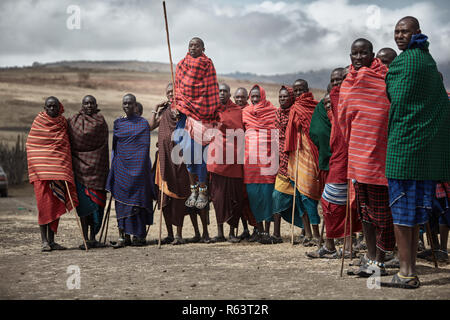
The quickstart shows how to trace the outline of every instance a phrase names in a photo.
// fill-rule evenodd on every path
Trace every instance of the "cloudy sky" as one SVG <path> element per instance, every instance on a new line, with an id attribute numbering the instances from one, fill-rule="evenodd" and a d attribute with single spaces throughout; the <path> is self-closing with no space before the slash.
<path id="1" fill-rule="evenodd" d="M 334 0 L 269 1 L 203 0 L 166 0 L 167 5 L 172 53 L 175 64 L 186 54 L 188 41 L 195 35 L 205 40 L 206 54 L 213 59 L 218 73 L 225 73 L 237 71 L 270 74 L 315 70 L 349 64 L 349 53 L 351 42 L 361 36 L 372 41 L 376 50 L 386 46 L 397 49 L 393 40 L 393 28 L 398 19 L 407 15 L 414 15 L 420 20 L 422 32 L 430 37 L 430 49 L 438 64 L 450 62 L 450 0 L 425 1 L 387 0 L 372 1 Z M 31 65 L 34 61 L 47 62 L 66 60 L 133 60 L 169 62 L 162 5 L 162 1 L 152 0 L 109 1 L 55 0 L 1 0 L 0 5 L 0 66 Z M 76 29 L 76 11 L 70 11 L 72 5 L 79 7 L 80 29 Z"/>

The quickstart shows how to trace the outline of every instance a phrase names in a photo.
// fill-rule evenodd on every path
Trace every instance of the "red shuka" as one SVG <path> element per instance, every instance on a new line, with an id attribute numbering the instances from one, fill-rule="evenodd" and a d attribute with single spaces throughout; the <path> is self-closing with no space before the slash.
<path id="1" fill-rule="evenodd" d="M 314 110 L 318 103 L 311 92 L 307 92 L 296 98 L 295 102 L 292 106 L 290 111 L 288 124 L 286 129 L 285 152 L 295 152 L 297 147 L 297 139 L 299 139 L 300 146 L 302 144 L 301 139 L 301 131 L 305 134 L 311 149 L 314 160 L 318 166 L 318 150 L 316 145 L 311 140 L 309 136 L 309 132 L 311 120 Z"/>
<path id="2" fill-rule="evenodd" d="M 387 185 L 387 180 L 385 176 L 385 167 L 387 143 L 389 113 L 390 103 L 386 94 L 385 78 L 388 68 L 376 57 L 370 67 L 362 67 L 357 71 L 351 65 L 349 73 L 341 85 L 338 109 L 338 122 L 348 147 L 348 172 L 347 177 L 366 184 Z"/>
<path id="3" fill-rule="evenodd" d="M 244 147 L 244 141 L 239 141 L 239 134 L 237 138 L 231 135 L 228 139 L 226 135 L 228 129 L 233 131 L 238 130 L 243 134 L 243 130 L 244 128 L 242 120 L 242 111 L 241 107 L 235 104 L 229 99 L 223 110 L 218 113 L 219 121 L 217 129 L 220 131 L 222 139 L 214 138 L 208 148 L 208 159 L 207 170 L 216 174 L 228 177 L 239 178 L 243 178 L 243 159 L 238 159 L 238 155 L 242 153 L 243 150 L 238 150 L 238 146 Z M 210 163 L 215 156 L 216 152 L 220 152 L 221 149 L 223 164 Z M 227 164 L 226 159 L 227 150 L 234 150 L 233 155 L 233 163 Z"/>
<path id="4" fill-rule="evenodd" d="M 260 102 L 255 105 L 249 105 L 243 109 L 243 122 L 245 129 L 245 151 L 244 174 L 244 184 L 260 183 L 262 184 L 269 183 L 275 183 L 277 170 L 272 174 L 262 171 L 272 166 L 275 159 L 275 149 L 272 153 L 271 146 L 271 131 L 275 129 L 276 109 L 270 101 L 266 100 L 265 90 L 257 84 L 251 88 L 259 87 L 261 98 Z M 268 163 L 262 163 L 261 157 L 268 159 Z M 275 168 L 278 169 L 278 162 Z M 264 150 L 268 154 L 263 154 Z"/>

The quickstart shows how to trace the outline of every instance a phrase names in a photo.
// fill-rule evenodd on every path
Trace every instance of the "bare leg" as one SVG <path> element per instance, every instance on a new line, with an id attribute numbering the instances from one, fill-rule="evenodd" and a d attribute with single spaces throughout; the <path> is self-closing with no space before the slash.
<path id="1" fill-rule="evenodd" d="M 182 238 L 182 227 L 177 226 L 176 228 L 177 230 L 177 236 L 178 238 Z M 172 233 L 173 235 L 173 230 Z"/>
<path id="2" fill-rule="evenodd" d="M 224 231 L 223 224 L 219 224 L 217 225 L 218 229 L 218 233 L 217 237 L 220 238 L 224 237 Z"/>
<path id="3" fill-rule="evenodd" d="M 270 232 L 270 226 L 271 222 L 269 221 L 265 221 L 264 224 L 265 224 L 265 228 L 264 231 L 269 234 Z"/>
<path id="4" fill-rule="evenodd" d="M 317 239 L 318 241 L 320 238 L 319 225 L 312 225 L 313 237 Z"/>
<path id="5" fill-rule="evenodd" d="M 411 252 L 412 246 L 411 241 L 412 243 L 414 228 L 409 227 L 405 226 L 395 225 L 394 223 L 394 230 L 397 243 L 398 251 L 398 255 L 400 266 L 400 274 L 404 276 L 409 276 L 412 268 L 411 265 L 413 259 L 410 255 L 416 255 L 416 252 Z"/>
<path id="6" fill-rule="evenodd" d="M 87 242 L 88 238 L 88 217 L 86 216 L 82 217 L 80 217 L 81 225 L 83 233 L 84 238 Z"/>
<path id="7" fill-rule="evenodd" d="M 311 228 L 309 220 L 308 214 L 305 212 L 302 217 L 302 220 L 304 225 L 305 237 L 307 238 L 311 238 L 313 237 Z"/>
<path id="8" fill-rule="evenodd" d="M 325 246 L 327 250 L 331 251 L 335 251 L 336 249 L 334 239 L 330 239 L 326 238 L 325 241 Z"/>
<path id="9" fill-rule="evenodd" d="M 280 236 L 281 217 L 281 215 L 279 214 L 275 214 L 274 217 L 274 230 L 273 234 L 274 236 L 279 238 Z"/>
<path id="10" fill-rule="evenodd" d="M 194 230 L 195 234 L 195 237 L 193 238 L 200 238 L 200 234 L 198 225 L 197 214 L 195 213 L 189 213 Z"/>
<path id="11" fill-rule="evenodd" d="M 51 229 L 50 225 L 48 223 L 47 227 L 48 226 L 47 230 L 48 232 L 48 238 L 49 244 L 53 244 L 54 242 L 54 233 Z"/>
<path id="12" fill-rule="evenodd" d="M 208 210 L 204 209 L 203 209 L 201 210 L 200 211 L 200 219 L 202 223 L 203 230 L 202 237 L 205 240 L 209 240 L 208 225 Z"/>
<path id="13" fill-rule="evenodd" d="M 444 251 L 447 251 L 448 235 L 449 231 L 449 227 L 446 225 L 439 225 L 440 235 L 440 249 Z"/>
<path id="14" fill-rule="evenodd" d="M 363 230 L 366 243 L 368 250 L 367 254 L 368 258 L 372 260 L 376 260 L 377 249 L 376 248 L 376 233 L 375 228 L 372 223 L 364 222 L 362 224 L 363 226 Z"/>
<path id="15" fill-rule="evenodd" d="M 42 245 L 48 245 L 49 243 L 49 241 L 47 237 L 47 228 L 49 228 L 49 226 L 47 225 L 39 225 L 41 234 Z"/>
<path id="16" fill-rule="evenodd" d="M 243 227 L 244 232 L 245 231 L 249 231 L 248 226 L 248 225 L 247 221 L 243 218 L 241 218 L 242 223 Z"/>
<path id="17" fill-rule="evenodd" d="M 410 246 L 410 250 L 411 254 L 410 259 L 411 259 L 409 272 L 408 276 L 412 276 L 417 275 L 416 266 L 416 262 L 418 246 L 419 232 L 419 227 L 417 224 L 415 227 L 411 228 L 412 237 Z"/>
<path id="18" fill-rule="evenodd" d="M 174 238 L 173 228 L 172 224 L 170 224 L 166 221 L 165 220 L 167 232 L 169 238 Z"/>

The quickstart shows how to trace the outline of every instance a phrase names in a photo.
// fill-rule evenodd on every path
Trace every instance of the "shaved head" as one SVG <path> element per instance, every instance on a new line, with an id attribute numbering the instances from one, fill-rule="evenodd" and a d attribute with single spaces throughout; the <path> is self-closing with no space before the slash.
<path id="1" fill-rule="evenodd" d="M 388 67 L 389 67 L 390 63 L 397 57 L 397 54 L 395 50 L 387 47 L 388 48 L 384 48 L 380 49 L 376 55 L 376 58 L 379 58 L 382 62 L 382 63 Z"/>
<path id="2" fill-rule="evenodd" d="M 410 16 L 405 16 L 407 17 L 404 17 L 397 22 L 397 26 L 400 23 L 406 23 L 408 24 L 415 29 L 420 29 L 420 25 L 418 19 L 414 17 Z"/>

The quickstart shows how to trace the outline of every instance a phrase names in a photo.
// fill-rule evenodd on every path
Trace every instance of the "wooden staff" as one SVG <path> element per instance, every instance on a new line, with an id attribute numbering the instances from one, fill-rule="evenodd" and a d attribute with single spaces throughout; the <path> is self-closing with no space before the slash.
<path id="1" fill-rule="evenodd" d="M 346 209 L 346 213 L 344 225 L 344 239 L 342 253 L 342 259 L 340 275 L 342 278 L 343 274 L 343 270 L 344 264 L 345 254 L 346 238 L 347 222 L 349 207 L 349 185 L 347 182 L 347 198 Z"/>
<path id="2" fill-rule="evenodd" d="M 85 250 L 88 251 L 88 248 L 85 237 L 84 236 L 83 230 L 82 230 L 80 221 L 77 213 L 75 212 L 76 219 L 80 230 L 85 247 Z M 70 192 L 67 181 L 64 181 L 66 186 L 67 194 L 68 192 L 69 197 L 72 207 L 72 209 L 76 209 L 75 208 Z"/>
<path id="3" fill-rule="evenodd" d="M 295 160 L 295 174 L 294 193 L 293 201 L 292 214 L 291 234 L 291 244 L 294 245 L 294 217 L 296 201 L 296 194 L 297 188 L 296 190 L 297 185 L 298 165 L 298 161 L 299 143 L 299 139 L 300 137 L 297 133 L 297 144 Z"/>
<path id="4" fill-rule="evenodd" d="M 353 245 L 352 228 L 352 212 L 350 202 L 348 198 L 347 202 L 348 210 L 349 210 L 350 224 L 350 258 L 352 264 L 352 253 Z M 350 195 L 351 180 L 348 180 L 348 195 Z"/>
<path id="5" fill-rule="evenodd" d="M 166 31 L 167 41 L 169 56 L 171 72 L 172 83 L 173 87 L 173 106 L 177 107 L 176 106 L 176 87 L 173 69 L 173 64 L 171 52 L 170 41 L 168 24 L 167 13 L 165 2 L 164 0 L 163 2 L 163 7 L 165 22 L 165 27 Z M 159 236 L 159 241 L 158 248 L 161 248 L 161 242 L 162 222 L 163 194 L 164 182 L 161 174 L 161 190 L 160 215 Z"/>
<path id="6" fill-rule="evenodd" d="M 160 207 L 160 213 L 159 230 L 159 237 L 158 246 L 159 250 L 161 247 L 161 243 L 162 225 L 162 221 L 163 213 L 162 215 L 163 205 L 163 196 L 164 182 L 162 179 L 162 174 L 161 177 L 161 190 Z M 160 167 L 161 169 L 161 166 Z"/>
<path id="7" fill-rule="evenodd" d="M 437 267 L 438 269 L 438 263 L 436 257 L 434 253 L 434 244 L 432 240 L 431 230 L 429 222 L 427 221 L 425 225 L 427 240 L 429 243 L 431 248 L 431 252 L 432 258 L 436 269 Z"/>
<path id="8" fill-rule="evenodd" d="M 110 214 L 110 210 L 108 210 L 106 220 L 106 226 L 105 235 L 104 239 L 103 244 L 106 244 L 107 235 L 109 227 Z M 111 196 L 110 203 L 111 203 L 112 198 L 112 194 Z"/>
<path id="9" fill-rule="evenodd" d="M 169 55 L 171 71 L 172 80 L 174 95 L 174 103 L 175 101 L 175 96 L 176 98 L 175 91 L 175 85 L 173 69 L 173 64 L 172 60 L 170 43 L 169 34 L 168 24 L 166 8 L 165 1 L 163 1 L 163 6 L 165 22 L 165 26 L 166 30 L 167 40 Z M 176 105 L 175 102 L 174 105 Z"/>
<path id="10" fill-rule="evenodd" d="M 112 194 L 111 194 L 109 202 L 107 208 L 107 210 L 103 218 L 99 241 L 100 243 L 102 240 L 103 234 L 105 227 L 106 223 L 106 219 L 109 219 L 109 214 L 111 207 L 112 197 L 113 199 Z M 106 235 L 105 237 L 105 242 L 106 240 Z"/>

